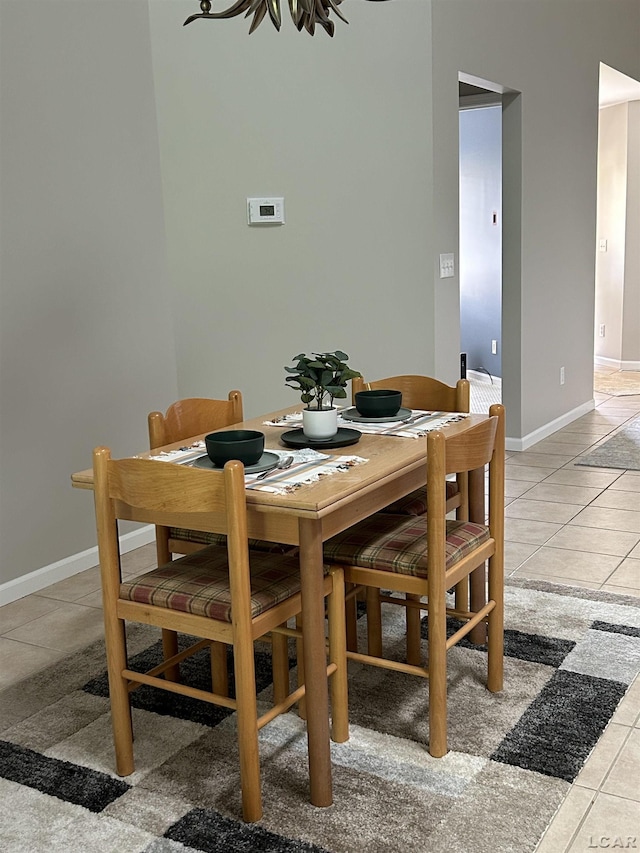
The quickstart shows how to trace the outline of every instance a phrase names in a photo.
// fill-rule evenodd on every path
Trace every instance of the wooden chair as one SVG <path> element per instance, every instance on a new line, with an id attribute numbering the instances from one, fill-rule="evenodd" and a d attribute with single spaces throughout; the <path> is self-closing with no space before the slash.
<path id="1" fill-rule="evenodd" d="M 468 413 L 470 409 L 470 385 L 468 379 L 460 379 L 455 386 L 450 386 L 431 377 L 419 375 L 401 375 L 366 383 L 372 390 L 385 388 L 401 391 L 403 396 L 403 406 L 414 409 Z M 417 516 L 426 512 L 426 488 L 421 488 L 388 506 L 383 511 Z M 448 481 L 447 490 L 447 510 L 459 510 L 458 517 L 466 517 L 468 498 L 466 487 L 466 479 L 462 476 L 455 481 Z M 352 398 L 355 405 L 355 394 L 365 389 L 365 382 L 363 378 L 354 378 L 352 382 Z"/>
<path id="2" fill-rule="evenodd" d="M 231 390 L 227 399 L 187 398 L 176 401 L 167 409 L 166 413 L 153 412 L 148 415 L 149 441 L 151 450 L 175 442 L 181 441 L 192 436 L 222 428 L 243 421 L 243 403 L 241 391 Z"/>
<path id="3" fill-rule="evenodd" d="M 470 409 L 470 385 L 468 379 L 459 379 L 455 386 L 450 386 L 432 377 L 412 374 L 395 376 L 368 383 L 362 378 L 352 379 L 352 400 L 355 405 L 355 394 L 365 388 L 398 390 L 402 392 L 404 406 L 414 409 L 468 413 Z M 382 617 L 379 594 L 375 588 L 367 588 L 368 648 L 369 654 L 382 655 Z M 459 473 L 455 480 L 447 479 L 446 486 L 447 513 L 455 510 L 457 518 L 468 520 L 468 479 L 465 473 Z M 427 508 L 427 487 L 421 487 L 384 508 L 381 512 L 405 515 L 423 515 Z M 420 628 L 419 611 L 410 608 L 407 612 L 407 626 L 408 662 L 418 664 L 420 656 Z M 349 648 L 357 651 L 355 600 L 351 595 L 347 605 L 347 628 Z M 461 582 L 456 589 L 456 605 L 461 609 L 468 607 L 468 591 L 466 582 Z"/>
<path id="4" fill-rule="evenodd" d="M 189 398 L 176 401 L 164 413 L 157 411 L 149 413 L 148 418 L 149 443 L 151 451 L 175 442 L 183 441 L 196 435 L 224 428 L 243 420 L 243 403 L 241 391 L 231 390 L 227 399 Z M 172 553 L 183 554 L 191 553 L 207 545 L 215 544 L 226 545 L 224 535 L 199 531 L 190 531 L 184 528 L 168 528 L 156 527 L 156 538 L 159 562 L 168 562 Z"/>
<path id="5" fill-rule="evenodd" d="M 170 406 L 166 413 L 152 412 L 148 415 L 149 442 L 151 451 L 171 443 L 183 441 L 196 435 L 217 430 L 241 422 L 243 418 L 243 404 L 241 392 L 233 389 L 228 395 L 228 399 L 188 398 L 177 401 Z M 210 544 L 226 545 L 226 538 L 223 534 L 180 528 L 156 528 L 156 537 L 159 561 L 166 562 L 173 553 L 188 554 Z M 252 539 L 249 542 L 251 549 L 280 552 L 291 551 L 292 546 Z"/>
<path id="6" fill-rule="evenodd" d="M 439 758 L 447 752 L 447 651 L 480 623 L 486 621 L 488 634 L 488 689 L 493 692 L 501 690 L 503 679 L 503 589 L 504 513 L 504 407 L 495 404 L 490 410 L 490 418 L 457 435 L 446 438 L 442 431 L 427 434 L 427 462 L 426 467 L 427 513 L 418 517 L 377 513 L 325 542 L 325 560 L 331 567 L 342 566 L 346 583 L 410 594 L 406 599 L 382 594 L 382 601 L 403 606 L 409 610 L 428 610 L 428 666 L 387 660 L 381 656 L 348 651 L 346 658 L 428 678 L 429 682 L 429 752 Z M 446 475 L 478 469 L 489 464 L 489 515 L 487 524 L 447 519 L 445 492 Z M 475 612 L 447 607 L 447 591 L 480 567 L 483 571 L 487 558 L 489 562 L 488 581 L 488 601 Z M 463 625 L 447 638 L 447 615 L 462 621 Z"/>
<path id="7" fill-rule="evenodd" d="M 152 451 L 169 444 L 186 440 L 196 435 L 217 430 L 241 422 L 243 418 L 243 400 L 240 390 L 231 390 L 226 399 L 202 398 L 186 398 L 174 402 L 165 413 L 154 411 L 148 415 L 149 444 Z M 173 554 L 191 554 L 209 545 L 227 546 L 225 534 L 198 530 L 190 530 L 183 525 L 178 527 L 169 527 L 156 525 L 156 543 L 158 565 L 171 561 Z M 227 656 L 225 646 L 213 644 L 211 648 L 212 660 L 215 667 L 215 688 L 222 693 L 227 683 Z M 292 546 L 250 539 L 249 544 L 251 549 L 282 553 L 293 550 Z M 163 647 L 166 660 L 178 652 L 176 633 L 163 629 Z M 166 675 L 173 680 L 179 680 L 178 668 L 172 668 Z"/>
<path id="8" fill-rule="evenodd" d="M 290 693 L 286 637 L 299 634 L 283 625 L 301 611 L 298 556 L 249 552 L 244 472 L 241 462 L 231 460 L 220 473 L 142 459 L 112 460 L 108 448 L 96 448 L 93 458 L 96 512 L 101 573 L 108 672 L 117 773 L 125 777 L 134 771 L 132 719 L 129 694 L 143 683 L 236 710 L 237 717 L 243 816 L 246 821 L 258 820 L 262 813 L 258 743 L 258 730 L 304 696 L 304 685 Z M 227 534 L 227 549 L 214 545 L 123 582 L 121 575 L 117 518 L 170 526 L 183 523 L 195 528 L 219 529 Z M 348 739 L 348 721 L 344 627 L 344 595 L 342 571 L 339 567 L 326 573 L 323 592 L 329 603 L 329 664 L 326 671 L 331 678 L 333 740 L 342 741 Z M 180 661 L 211 643 L 231 645 L 234 655 L 235 699 L 161 677 Z M 139 622 L 201 638 L 197 643 L 145 673 L 134 672 L 128 665 L 125 631 L 125 621 Z M 270 632 L 274 638 L 273 649 L 279 661 L 274 685 L 274 707 L 258 718 L 254 664 L 254 641 Z"/>

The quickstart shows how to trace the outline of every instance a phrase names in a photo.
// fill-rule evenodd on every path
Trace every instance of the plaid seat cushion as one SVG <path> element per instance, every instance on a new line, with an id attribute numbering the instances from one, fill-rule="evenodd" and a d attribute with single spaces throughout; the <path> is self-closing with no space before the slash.
<path id="1" fill-rule="evenodd" d="M 213 545 L 120 584 L 120 597 L 127 600 L 185 612 L 231 623 L 231 598 L 226 550 Z M 300 591 L 298 558 L 285 556 L 275 557 L 266 553 L 254 552 L 251 556 L 251 609 L 253 618 Z"/>
<path id="2" fill-rule="evenodd" d="M 324 544 L 324 562 L 357 566 L 427 578 L 427 516 L 403 517 L 379 512 L 330 539 Z M 449 568 L 490 538 L 488 526 L 470 522 L 446 521 L 446 568 Z"/>
<path id="3" fill-rule="evenodd" d="M 412 516 L 424 515 L 427 511 L 427 499 L 426 486 L 417 489 L 400 499 L 394 502 L 381 510 L 380 512 L 404 515 L 414 515 Z M 448 500 L 459 493 L 457 482 L 446 480 L 446 499 Z"/>
<path id="4" fill-rule="evenodd" d="M 183 528 L 169 528 L 169 537 L 172 539 L 206 545 L 217 545 L 226 547 L 227 542 L 227 538 L 225 534 L 207 532 L 203 531 L 191 530 Z M 283 554 L 294 550 L 296 546 L 279 543 L 265 541 L 257 539 L 248 539 L 249 549 L 271 553 Z"/>

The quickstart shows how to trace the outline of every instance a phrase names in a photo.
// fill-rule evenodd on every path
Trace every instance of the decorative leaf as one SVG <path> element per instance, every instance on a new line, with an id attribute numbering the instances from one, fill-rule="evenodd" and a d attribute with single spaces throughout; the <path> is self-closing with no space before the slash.
<path id="1" fill-rule="evenodd" d="M 289 0 L 290 13 L 293 21 L 297 26 L 299 18 L 302 13 L 301 5 L 301 0 Z"/>
<path id="2" fill-rule="evenodd" d="M 255 12 L 254 17 L 249 30 L 249 34 L 252 34 L 265 17 L 267 9 L 264 5 L 259 5 Z"/>
<path id="3" fill-rule="evenodd" d="M 362 374 L 358 371 L 353 370 L 347 367 L 343 374 L 343 378 L 347 381 L 357 377 L 362 377 Z"/>
<path id="4" fill-rule="evenodd" d="M 327 1 L 333 10 L 336 14 L 344 23 L 348 24 L 348 21 L 339 10 L 337 7 L 341 0 L 337 0 L 335 3 L 334 0 L 327 0 Z M 332 33 L 329 34 L 332 35 Z"/>
<path id="5" fill-rule="evenodd" d="M 347 396 L 346 392 L 343 387 L 337 386 L 327 386 L 325 390 L 329 393 L 331 397 L 336 398 L 344 398 Z"/>
<path id="6" fill-rule="evenodd" d="M 271 19 L 276 29 L 279 31 L 281 26 L 280 0 L 265 0 L 268 10 Z"/>
<path id="7" fill-rule="evenodd" d="M 313 36 L 315 31 L 315 17 L 313 12 L 304 16 L 303 21 L 304 19 L 304 25 L 309 34 Z"/>

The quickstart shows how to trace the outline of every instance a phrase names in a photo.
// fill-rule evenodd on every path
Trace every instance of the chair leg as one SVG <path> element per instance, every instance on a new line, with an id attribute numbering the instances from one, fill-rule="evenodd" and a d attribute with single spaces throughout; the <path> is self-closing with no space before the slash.
<path id="1" fill-rule="evenodd" d="M 406 627 L 407 663 L 411 665 L 421 666 L 421 611 L 416 607 L 406 607 Z M 406 593 L 406 600 L 420 602 L 420 596 L 416 594 Z"/>
<path id="2" fill-rule="evenodd" d="M 211 669 L 212 681 L 212 689 L 214 693 L 224 696 L 229 696 L 228 685 L 227 644 L 220 642 L 212 642 L 210 648 Z"/>
<path id="3" fill-rule="evenodd" d="M 357 629 L 357 596 L 353 595 L 345 604 L 346 622 L 346 637 L 347 649 L 354 652 L 358 652 Z M 353 583 L 346 586 L 349 589 L 353 588 Z"/>
<path id="4" fill-rule="evenodd" d="M 456 511 L 456 520 L 465 521 L 469 519 L 469 505 L 468 482 L 468 477 L 466 473 L 457 474 L 457 481 L 460 494 L 460 504 Z M 455 586 L 455 609 L 461 611 L 468 611 L 469 607 L 469 578 L 465 577 Z"/>
<path id="5" fill-rule="evenodd" d="M 461 611 L 468 611 L 469 607 L 469 581 L 468 577 L 464 577 L 455 587 L 455 609 Z"/>
<path id="6" fill-rule="evenodd" d="M 447 751 L 447 685 L 446 662 L 446 610 L 444 597 L 434 596 L 429 603 L 428 643 L 429 699 L 429 751 L 431 755 L 437 758 L 444 756 Z"/>
<path id="7" fill-rule="evenodd" d="M 272 661 L 273 683 L 273 691 L 274 705 L 284 701 L 288 695 L 290 686 L 289 675 L 288 642 L 286 635 L 272 632 Z M 285 623 L 282 627 L 287 627 Z"/>
<path id="8" fill-rule="evenodd" d="M 125 623 L 121 620 L 116 620 L 105 625 L 105 636 L 107 651 L 107 661 L 111 710 L 117 774 L 121 776 L 127 776 L 134 772 L 132 717 L 131 713 L 130 696 L 127 686 L 127 680 L 122 676 L 122 672 L 127 666 Z"/>
<path id="9" fill-rule="evenodd" d="M 178 638 L 176 632 L 168 629 L 162 629 L 162 637 L 163 659 L 166 660 L 178 653 Z M 176 664 L 165 671 L 164 678 L 169 681 L 180 682 L 180 675 L 179 666 Z"/>
<path id="10" fill-rule="evenodd" d="M 156 526 L 156 545 L 157 565 L 161 566 L 172 561 L 172 555 L 169 549 L 169 532 L 168 527 Z M 177 632 L 162 628 L 162 637 L 163 659 L 166 660 L 178 653 L 178 645 Z M 169 681 L 180 682 L 180 675 L 179 666 L 175 665 L 164 672 L 164 678 Z"/>
<path id="11" fill-rule="evenodd" d="M 330 683 L 331 693 L 332 725 L 332 740 L 339 743 L 347 741 L 349 736 L 348 701 L 345 614 L 345 590 L 343 569 L 332 565 L 330 571 L 332 578 L 332 591 L 328 598 L 329 636 L 329 660 L 337 666 L 336 671 L 332 674 Z"/>
<path id="12" fill-rule="evenodd" d="M 504 624 L 503 583 L 504 570 L 501 562 L 492 557 L 489 561 L 489 599 L 495 601 L 495 608 L 489 613 L 488 622 L 488 666 L 487 689 L 492 692 L 500 692 L 503 688 L 504 652 Z"/>
<path id="13" fill-rule="evenodd" d="M 243 817 L 246 822 L 253 822 L 262 818 L 262 809 L 257 719 L 257 708 L 254 655 L 252 642 L 234 644 L 234 659 L 237 714 L 238 741 Z"/>
<path id="14" fill-rule="evenodd" d="M 303 647 L 302 639 L 298 639 L 296 642 L 297 666 L 297 683 L 298 687 L 302 686 L 305 682 Z M 307 720 L 306 705 L 306 700 L 304 696 L 298 701 L 298 712 L 300 719 Z M 299 613 L 296 617 L 296 630 L 302 631 L 302 617 Z"/>
<path id="15" fill-rule="evenodd" d="M 377 588 L 371 587 L 366 587 L 367 626 L 368 654 L 377 657 L 382 657 L 382 624 L 380 594 Z"/>

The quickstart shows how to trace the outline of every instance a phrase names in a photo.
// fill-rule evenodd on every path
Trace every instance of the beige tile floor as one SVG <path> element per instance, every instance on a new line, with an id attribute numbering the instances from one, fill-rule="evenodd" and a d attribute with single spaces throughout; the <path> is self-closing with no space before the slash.
<path id="1" fill-rule="evenodd" d="M 596 393 L 597 409 L 524 452 L 507 452 L 505 574 L 512 577 L 531 578 L 640 597 L 640 472 L 575 466 L 578 456 L 607 438 L 621 426 L 640 414 L 640 396 L 613 397 Z M 640 849 L 640 679 L 636 679 L 542 839 L 537 853 L 591 853 L 599 849 Z M 96 567 L 0 608 L 0 688 L 21 680 L 102 635 L 102 622 L 99 571 Z M 154 562 L 154 545 L 148 545 L 124 556 L 123 571 L 134 575 Z"/>

